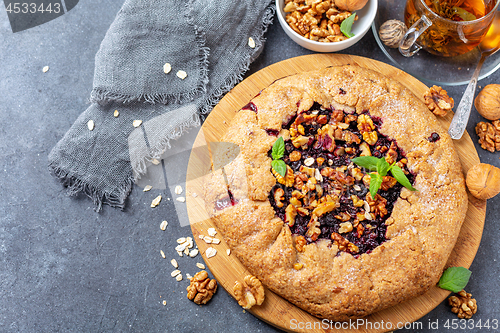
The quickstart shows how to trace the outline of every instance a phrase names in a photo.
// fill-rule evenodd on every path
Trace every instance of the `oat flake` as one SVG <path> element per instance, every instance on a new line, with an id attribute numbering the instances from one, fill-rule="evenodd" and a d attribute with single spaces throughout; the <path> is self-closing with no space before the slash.
<path id="1" fill-rule="evenodd" d="M 143 190 L 143 192 L 146 192 L 151 190 L 152 188 L 152 186 L 150 185 L 146 185 Z"/>
<path id="2" fill-rule="evenodd" d="M 196 263 L 196 266 L 200 269 L 205 269 L 206 268 L 204 264 L 200 263 Z"/>
<path id="3" fill-rule="evenodd" d="M 93 120 L 89 120 L 87 124 L 89 130 L 92 131 L 93 131 L 93 130 L 95 126 L 94 122 Z"/>
<path id="4" fill-rule="evenodd" d="M 161 222 L 160 227 L 160 228 L 162 231 L 166 230 L 166 228 L 168 224 L 169 223 L 165 220 Z"/>
<path id="5" fill-rule="evenodd" d="M 160 250 L 160 253 L 163 259 L 164 258 L 165 259 L 166 258 L 165 254 L 163 250 Z"/>
<path id="6" fill-rule="evenodd" d="M 212 237 L 214 237 L 217 233 L 217 232 L 215 228 L 211 227 L 212 228 L 208 228 L 207 231 L 208 235 Z"/>
<path id="7" fill-rule="evenodd" d="M 227 248 L 226 253 L 228 256 L 231 254 L 231 250 L 229 249 L 228 250 Z"/>
<path id="8" fill-rule="evenodd" d="M 177 259 L 173 259 L 172 258 L 171 263 L 174 268 L 178 268 L 178 264 L 176 260 Z"/>
<path id="9" fill-rule="evenodd" d="M 180 202 L 185 202 L 186 201 L 185 197 L 179 197 L 175 199 Z"/>
<path id="10" fill-rule="evenodd" d="M 142 124 L 142 120 L 134 120 L 133 122 L 133 126 L 137 128 L 138 127 Z"/>
<path id="11" fill-rule="evenodd" d="M 46 73 L 49 69 L 49 66 L 44 66 L 42 70 L 44 72 L 42 73 Z"/>
<path id="12" fill-rule="evenodd" d="M 199 251 L 198 249 L 193 249 L 195 250 L 191 250 L 189 253 L 189 256 L 192 258 L 196 257 L 198 255 Z"/>
<path id="13" fill-rule="evenodd" d="M 163 300 L 162 304 L 163 304 L 165 307 L 167 303 L 166 300 Z"/>
<path id="14" fill-rule="evenodd" d="M 115 110 L 113 115 L 114 115 L 115 118 L 119 116 L 119 111 L 117 110 Z"/>
<path id="15" fill-rule="evenodd" d="M 179 78 L 184 79 L 187 77 L 187 73 L 185 71 L 179 70 L 176 74 Z"/>
<path id="16" fill-rule="evenodd" d="M 183 252 L 185 255 L 189 255 L 190 253 L 189 249 L 190 248 L 186 247 Z"/>
<path id="17" fill-rule="evenodd" d="M 171 67 L 170 63 L 165 63 L 163 67 L 163 70 L 165 74 L 167 74 L 171 71 Z"/>
<path id="18" fill-rule="evenodd" d="M 186 278 L 188 279 L 192 279 L 192 276 L 188 273 L 186 273 Z"/>
<path id="19" fill-rule="evenodd" d="M 153 165 L 159 165 L 160 163 L 160 161 L 156 159 L 152 159 L 151 162 Z"/>
<path id="20" fill-rule="evenodd" d="M 208 244 L 212 243 L 213 239 L 212 238 L 208 236 L 204 236 L 203 239 L 203 240 Z"/>
<path id="21" fill-rule="evenodd" d="M 217 250 L 215 248 L 211 247 L 209 247 L 205 252 L 205 253 L 208 259 L 209 258 L 213 257 L 217 254 Z"/>
<path id="22" fill-rule="evenodd" d="M 181 257 L 183 257 L 183 255 L 182 251 L 177 251 L 178 255 Z"/>
<path id="23" fill-rule="evenodd" d="M 175 277 L 180 274 L 181 274 L 181 271 L 177 269 L 171 272 L 171 277 Z"/>
<path id="24" fill-rule="evenodd" d="M 180 274 L 175 277 L 175 278 L 177 281 L 181 281 L 183 278 L 182 274 Z"/>
<path id="25" fill-rule="evenodd" d="M 151 204 L 151 208 L 154 208 L 159 205 L 160 202 L 162 198 L 162 196 L 160 195 L 158 196 L 154 199 L 153 200 Z"/>
<path id="26" fill-rule="evenodd" d="M 220 244 L 220 240 L 217 238 L 213 238 L 212 241 L 213 244 Z"/>
<path id="27" fill-rule="evenodd" d="M 180 237 L 182 238 L 179 238 L 175 241 L 179 244 L 182 244 L 186 242 L 186 238 L 184 237 Z"/>
<path id="28" fill-rule="evenodd" d="M 248 42 L 248 46 L 252 48 L 255 48 L 256 45 L 254 39 L 251 37 L 249 37 Z"/>
<path id="29" fill-rule="evenodd" d="M 179 185 L 178 184 L 175 188 L 175 194 L 180 195 L 183 191 L 182 187 Z"/>

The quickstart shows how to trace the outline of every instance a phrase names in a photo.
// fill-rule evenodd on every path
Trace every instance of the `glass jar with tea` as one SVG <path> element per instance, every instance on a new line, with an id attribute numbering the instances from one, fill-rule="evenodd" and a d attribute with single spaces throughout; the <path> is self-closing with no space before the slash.
<path id="1" fill-rule="evenodd" d="M 410 57 L 422 48 L 433 54 L 448 57 L 456 56 L 468 52 L 478 45 L 486 33 L 495 16 L 495 12 L 499 4 L 500 0 L 407 0 L 405 10 L 405 22 L 409 29 L 399 46 L 400 52 L 405 56 Z"/>

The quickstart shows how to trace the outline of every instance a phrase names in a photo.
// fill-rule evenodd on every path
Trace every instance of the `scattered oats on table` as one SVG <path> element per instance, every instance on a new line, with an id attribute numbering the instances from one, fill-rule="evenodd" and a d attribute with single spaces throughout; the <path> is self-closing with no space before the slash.
<path id="1" fill-rule="evenodd" d="M 201 263 L 196 263 L 196 266 L 200 269 L 205 269 L 205 265 Z"/>
<path id="2" fill-rule="evenodd" d="M 180 274 L 181 274 L 181 271 L 177 269 L 171 272 L 171 277 L 175 277 Z"/>
<path id="3" fill-rule="evenodd" d="M 176 73 L 177 77 L 179 77 L 181 79 L 185 79 L 187 77 L 187 73 L 184 71 L 180 70 Z"/>
<path id="4" fill-rule="evenodd" d="M 87 124 L 89 130 L 92 131 L 93 131 L 93 130 L 95 126 L 94 122 L 93 120 L 89 120 Z"/>
<path id="5" fill-rule="evenodd" d="M 174 268 L 178 268 L 178 264 L 176 260 L 177 259 L 173 259 L 172 258 L 171 263 Z"/>
<path id="6" fill-rule="evenodd" d="M 138 127 L 142 124 L 142 120 L 134 120 L 133 122 L 133 126 L 137 128 Z"/>
<path id="7" fill-rule="evenodd" d="M 167 258 L 166 257 L 165 254 L 163 250 L 160 250 L 160 253 L 163 259 Z"/>
<path id="8" fill-rule="evenodd" d="M 146 185 L 143 190 L 143 192 L 146 192 L 151 190 L 152 188 L 152 186 L 150 185 Z"/>
<path id="9" fill-rule="evenodd" d="M 203 238 L 204 242 L 208 244 L 212 243 L 213 239 L 212 238 L 208 236 L 204 236 Z"/>
<path id="10" fill-rule="evenodd" d="M 212 241 L 213 244 L 220 244 L 220 239 L 216 238 L 213 238 Z"/>
<path id="11" fill-rule="evenodd" d="M 177 281 L 181 281 L 183 278 L 182 274 L 180 274 L 175 277 L 175 278 Z"/>

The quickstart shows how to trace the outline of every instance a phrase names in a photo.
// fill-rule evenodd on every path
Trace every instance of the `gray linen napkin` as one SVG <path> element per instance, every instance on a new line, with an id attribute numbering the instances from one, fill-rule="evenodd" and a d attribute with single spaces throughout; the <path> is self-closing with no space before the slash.
<path id="1" fill-rule="evenodd" d="M 199 125 L 203 116 L 209 112 L 222 96 L 241 80 L 250 63 L 257 57 L 262 49 L 264 40 L 263 36 L 273 17 L 275 9 L 269 0 L 214 1 L 210 0 L 126 0 L 103 40 L 96 56 L 94 81 L 90 107 L 82 114 L 49 154 L 49 169 L 68 189 L 68 194 L 86 193 L 93 201 L 98 211 L 104 203 L 122 209 L 134 181 L 146 172 L 146 166 L 170 147 L 170 141 L 179 137 L 189 128 Z M 167 75 L 163 69 L 165 63 L 171 64 L 172 70 Z M 186 79 L 180 79 L 176 74 L 180 70 L 187 72 Z M 132 124 L 134 120 L 142 120 L 142 125 L 136 129 Z M 94 129 L 90 131 L 87 125 L 90 119 L 95 123 Z M 255 41 L 255 48 L 248 46 L 249 36 Z M 116 109 L 120 113 L 117 118 L 113 114 Z M 143 132 L 148 134 L 144 145 L 144 139 Z"/>

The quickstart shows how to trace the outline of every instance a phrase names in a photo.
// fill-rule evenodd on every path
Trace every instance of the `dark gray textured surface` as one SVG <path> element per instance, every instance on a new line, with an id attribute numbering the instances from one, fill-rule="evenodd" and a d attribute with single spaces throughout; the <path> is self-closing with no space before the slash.
<path id="1" fill-rule="evenodd" d="M 159 193 L 171 198 L 170 192 L 155 190 L 145 193 L 135 187 L 124 211 L 105 207 L 102 213 L 95 213 L 88 198 L 67 198 L 63 188 L 47 172 L 47 154 L 87 106 L 94 70 L 94 56 L 105 33 L 121 5 L 121 1 L 86 0 L 79 3 L 71 12 L 41 26 L 15 34 L 11 32 L 4 7 L 0 6 L 0 172 L 0 332 L 227 332 L 231 331 L 272 332 L 276 330 L 247 313 L 221 288 L 208 306 L 198 307 L 186 299 L 187 281 L 177 282 L 170 277 L 171 264 L 159 256 L 159 250 L 165 251 L 167 258 L 177 258 L 183 273 L 194 274 L 197 270 L 194 264 L 202 259 L 179 258 L 174 250 L 176 238 L 190 235 L 190 227 L 181 227 L 172 201 L 164 200 L 156 210 L 149 207 L 152 199 Z M 500 231 L 499 197 L 489 201 L 485 227 L 482 242 L 472 267 L 473 274 L 467 290 L 478 300 L 479 311 L 474 320 L 500 320 L 500 304 L 498 300 Z M 250 73 L 278 61 L 310 52 L 293 43 L 275 22 L 267 34 L 268 40 L 264 51 L 251 68 Z M 370 30 L 360 43 L 344 52 L 386 61 Z M 447 319 L 456 318 L 445 304 L 441 304 L 421 320 L 425 329 L 407 331 L 437 332 L 426 328 L 429 321 L 440 320 L 440 332 L 447 331 L 442 325 Z M 481 161 L 499 166 L 500 153 L 492 154 L 477 147 Z M 480 86 L 500 82 L 499 72 L 479 82 Z M 465 86 L 447 88 L 451 96 L 459 100 Z M 480 117 L 474 113 L 468 129 L 471 134 Z M 170 221 L 166 231 L 160 231 L 159 224 L 164 219 Z M 485 332 L 494 330 L 466 329 L 462 332 Z M 42 73 L 42 67 L 50 66 L 48 73 Z M 161 303 L 165 298 L 167 305 Z"/>

